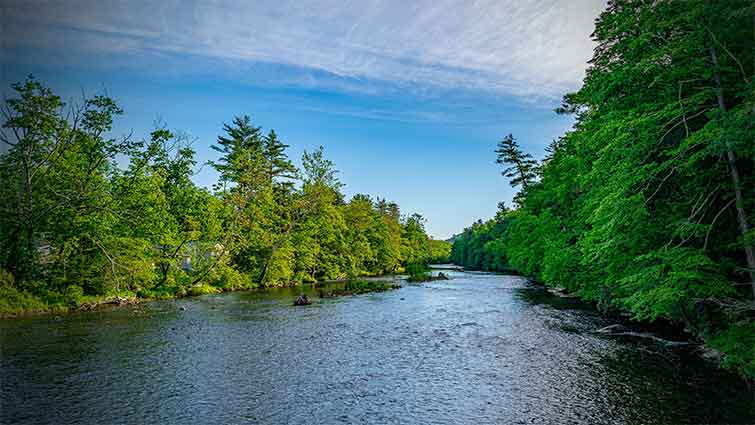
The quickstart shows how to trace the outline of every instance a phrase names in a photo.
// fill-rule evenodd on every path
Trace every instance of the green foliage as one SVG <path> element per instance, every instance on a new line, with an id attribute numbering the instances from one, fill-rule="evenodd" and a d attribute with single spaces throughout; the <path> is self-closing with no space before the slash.
<path id="1" fill-rule="evenodd" d="M 422 263 L 411 263 L 406 265 L 405 271 L 408 276 L 407 281 L 412 282 L 418 282 L 426 280 L 429 275 L 429 269 L 426 264 Z"/>
<path id="2" fill-rule="evenodd" d="M 497 155 L 496 163 L 506 166 L 501 174 L 508 178 L 511 186 L 516 187 L 521 186 L 523 191 L 526 191 L 533 182 L 536 176 L 537 166 L 537 162 L 528 154 L 523 152 L 511 133 L 500 141 L 495 152 Z"/>
<path id="3" fill-rule="evenodd" d="M 751 322 L 735 323 L 715 336 L 708 341 L 711 346 L 726 353 L 723 361 L 723 366 L 741 371 L 751 378 L 755 378 L 755 323 Z"/>
<path id="4" fill-rule="evenodd" d="M 192 296 L 198 296 L 212 294 L 216 294 L 221 292 L 220 289 L 214 287 L 208 284 L 197 284 L 191 286 L 188 290 L 188 294 Z"/>
<path id="5" fill-rule="evenodd" d="M 344 284 L 343 289 L 335 289 L 331 291 L 329 295 L 335 296 L 344 295 L 355 295 L 376 292 L 384 292 L 386 291 L 400 288 L 401 286 L 393 283 L 378 281 L 370 281 L 362 279 L 349 279 Z"/>
<path id="6" fill-rule="evenodd" d="M 452 245 L 449 241 L 429 239 L 429 256 L 428 261 L 433 264 L 441 264 L 448 263 L 450 259 Z"/>
<path id="7" fill-rule="evenodd" d="M 510 269 L 509 263 L 513 260 L 506 257 L 504 242 L 504 236 L 510 221 L 505 219 L 511 213 L 501 203 L 499 211 L 494 218 L 485 222 L 480 220 L 453 238 L 450 259 L 453 263 L 472 269 L 491 271 L 505 271 Z M 527 232 L 516 232 L 515 235 L 528 236 Z M 521 220 L 514 223 L 522 224 Z"/>
<path id="8" fill-rule="evenodd" d="M 225 264 L 218 264 L 207 276 L 205 280 L 207 283 L 224 291 L 230 291 L 257 288 L 259 285 L 246 275 L 229 265 Z"/>
<path id="9" fill-rule="evenodd" d="M 623 304 L 640 319 L 655 319 L 659 317 L 680 317 L 680 310 L 692 309 L 696 302 L 703 299 L 734 295 L 734 287 L 727 282 L 714 262 L 700 251 L 688 248 L 675 248 L 667 250 L 661 250 L 637 257 L 632 265 L 618 285 L 617 294 L 619 301 Z"/>
<path id="10" fill-rule="evenodd" d="M 19 291 L 14 285 L 14 279 L 11 273 L 3 269 L 0 269 L 0 317 L 20 313 L 27 311 L 41 311 L 46 310 L 48 306 L 43 301 L 27 292 Z"/>
<path id="11" fill-rule="evenodd" d="M 503 209 L 491 221 L 479 221 L 455 237 L 451 257 L 458 265 L 485 270 L 514 270 L 554 286 L 564 287 L 604 309 L 623 309 L 644 320 L 665 319 L 682 323 L 702 336 L 718 335 L 709 342 L 727 352 L 727 363 L 752 376 L 753 349 L 752 316 L 755 274 L 752 221 L 755 208 L 755 143 L 755 85 L 752 2 L 642 2 L 621 0 L 610 2 L 596 23 L 594 37 L 597 45 L 581 90 L 567 94 L 557 112 L 575 114 L 575 126 L 549 146 L 544 160 L 537 167 L 520 150 L 511 134 L 499 143 L 496 155 L 512 185 L 521 187 L 514 212 Z"/>
<path id="12" fill-rule="evenodd" d="M 74 306 L 78 305 L 83 297 L 84 293 L 83 289 L 79 286 L 75 285 L 71 285 L 66 288 L 65 293 L 66 299 L 68 304 Z"/>
<path id="13" fill-rule="evenodd" d="M 39 298 L 27 292 L 18 290 L 17 288 L 8 286 L 0 286 L 0 316 L 10 315 L 28 312 L 45 311 L 49 309 L 49 305 Z"/>
<path id="14" fill-rule="evenodd" d="M 183 297 L 188 295 L 188 289 L 174 285 L 170 286 L 164 285 L 146 289 L 139 289 L 136 294 L 140 298 L 160 300 L 158 299 L 169 299 L 179 297 Z"/>
<path id="15" fill-rule="evenodd" d="M 233 118 L 213 147 L 220 157 L 211 164 L 221 176 L 212 192 L 196 185 L 192 179 L 197 165 L 191 137 L 158 125 L 144 141 L 110 136 L 114 120 L 123 112 L 111 98 L 101 95 L 83 99 L 78 107 L 68 107 L 48 88 L 32 77 L 12 86 L 16 96 L 7 99 L 0 141 L 9 147 L 0 156 L 0 197 L 6 201 L 0 207 L 0 265 L 2 269 L 2 314 L 56 308 L 74 308 L 120 294 L 159 299 L 331 279 L 393 273 L 407 262 L 425 262 L 447 256 L 447 247 L 428 238 L 421 215 L 402 216 L 396 204 L 359 195 L 346 202 L 334 163 L 325 156 L 324 148 L 302 155 L 303 171 L 298 170 L 287 157 L 287 146 L 272 129 L 266 134 L 247 116 Z"/>

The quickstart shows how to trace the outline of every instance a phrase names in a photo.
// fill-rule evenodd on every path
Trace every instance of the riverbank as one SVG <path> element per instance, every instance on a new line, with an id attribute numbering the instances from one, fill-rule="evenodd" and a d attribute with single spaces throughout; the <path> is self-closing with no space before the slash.
<path id="1" fill-rule="evenodd" d="M 363 279 L 345 279 L 303 283 L 296 283 L 284 285 L 261 285 L 255 284 L 238 287 L 218 287 L 207 284 L 194 285 L 187 288 L 160 288 L 147 291 L 123 291 L 118 293 L 99 296 L 87 296 L 74 291 L 70 293 L 48 293 L 46 297 L 36 296 L 9 286 L 0 286 L 0 320 L 9 318 L 100 310 L 116 307 L 155 301 L 196 297 L 204 295 L 237 292 L 245 292 L 276 288 L 304 286 L 317 286 L 342 283 L 347 287 L 333 290 L 323 293 L 324 297 L 332 297 L 354 295 L 398 289 L 401 285 L 378 281 L 370 281 Z M 378 279 L 390 276 L 398 277 L 402 275 L 367 276 L 371 279 Z"/>
<path id="2" fill-rule="evenodd" d="M 752 390 L 734 374 L 720 369 L 686 349 L 670 349 L 651 340 L 607 335 L 597 331 L 616 322 L 571 299 L 561 298 L 532 287 L 520 277 L 482 273 L 452 273 L 452 281 L 418 285 L 407 284 L 401 289 L 369 295 L 317 300 L 317 288 L 308 285 L 149 302 L 135 307 L 114 308 L 98 312 L 0 321 L 2 385 L 0 423 L 48 424 L 112 422 L 126 424 L 240 423 L 252 421 L 260 424 L 355 423 L 443 423 L 466 424 L 509 423 L 615 423 L 661 425 L 672 423 L 754 423 Z M 316 302 L 310 307 L 292 307 L 292 303 L 301 292 Z"/>
<path id="3" fill-rule="evenodd" d="M 652 321 L 635 318 L 630 311 L 619 308 L 614 305 L 601 305 L 593 300 L 569 291 L 561 286 L 548 284 L 530 276 L 525 276 L 516 271 L 504 272 L 492 272 L 477 270 L 481 272 L 520 276 L 549 295 L 557 297 L 566 303 L 577 302 L 599 313 L 604 317 L 617 323 L 629 321 L 631 329 L 614 330 L 608 329 L 604 330 L 603 334 L 629 338 L 654 340 L 670 347 L 690 346 L 703 358 L 714 363 L 719 367 L 733 370 L 751 383 L 755 379 L 755 323 L 746 323 L 727 332 L 706 337 L 690 329 L 683 323 L 660 317 Z"/>

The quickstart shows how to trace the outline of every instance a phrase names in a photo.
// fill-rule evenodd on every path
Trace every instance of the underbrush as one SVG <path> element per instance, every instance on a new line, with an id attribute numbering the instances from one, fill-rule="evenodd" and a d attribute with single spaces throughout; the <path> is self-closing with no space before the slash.
<path id="1" fill-rule="evenodd" d="M 20 291 L 10 286 L 0 285 L 0 316 L 9 315 L 14 315 L 26 312 L 38 312 L 50 310 L 50 306 L 41 299 L 29 293 Z"/>
<path id="2" fill-rule="evenodd" d="M 399 289 L 401 286 L 393 283 L 381 281 L 369 281 L 361 279 L 350 279 L 345 282 L 343 288 L 335 288 L 328 291 L 320 291 L 320 297 L 330 297 L 350 295 L 356 295 L 375 292 L 383 292 L 395 289 Z"/>
<path id="3" fill-rule="evenodd" d="M 742 322 L 733 325 L 724 331 L 719 333 L 714 337 L 707 341 L 710 346 L 725 353 L 721 366 L 739 371 L 746 376 L 755 380 L 755 322 Z"/>

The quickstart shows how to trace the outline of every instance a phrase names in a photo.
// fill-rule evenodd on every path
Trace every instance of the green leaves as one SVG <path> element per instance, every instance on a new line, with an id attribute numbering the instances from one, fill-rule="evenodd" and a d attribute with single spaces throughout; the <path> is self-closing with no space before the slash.
<path id="1" fill-rule="evenodd" d="M 187 135 L 159 127 L 152 131 L 148 140 L 139 141 L 111 136 L 114 119 L 123 112 L 111 98 L 102 95 L 84 99 L 79 109 L 64 110 L 65 104 L 48 88 L 31 78 L 14 86 L 17 95 L 6 103 L 2 139 L 10 149 L 0 156 L 0 194 L 6 202 L 0 209 L 0 276 L 9 275 L 14 295 L 19 287 L 53 299 L 65 300 L 65 288 L 79 288 L 67 298 L 127 292 L 156 297 L 218 292 L 211 284 L 226 290 L 396 272 L 407 261 L 420 262 L 447 257 L 448 244 L 430 242 L 421 216 L 402 217 L 397 204 L 360 195 L 345 203 L 335 164 L 325 157 L 324 148 L 304 153 L 302 174 L 287 157 L 287 146 L 273 130 L 264 135 L 248 116 L 235 117 L 212 147 L 221 157 L 210 164 L 221 174 L 214 194 L 192 182 L 196 164 L 192 141 Z M 21 292 L 17 302 L 31 305 Z"/>
<path id="2" fill-rule="evenodd" d="M 706 299 L 730 296 L 734 294 L 733 286 L 728 282 L 718 266 L 700 250 L 688 248 L 670 248 L 657 250 L 637 257 L 628 268 L 623 278 L 619 280 L 619 303 L 633 312 L 636 318 L 653 320 L 660 317 L 675 317 L 685 310 Z"/>
<path id="3" fill-rule="evenodd" d="M 485 250 L 503 247 L 497 267 L 509 267 L 552 285 L 565 287 L 603 308 L 620 308 L 643 320 L 667 319 L 712 333 L 723 331 L 719 345 L 732 352 L 731 364 L 750 371 L 753 351 L 730 344 L 734 334 L 751 340 L 752 298 L 749 252 L 753 246 L 752 220 L 755 209 L 755 85 L 755 42 L 753 38 L 752 3 L 743 1 L 716 2 L 646 1 L 619 0 L 610 2 L 596 23 L 594 39 L 597 44 L 581 90 L 566 95 L 557 113 L 576 113 L 575 127 L 552 144 L 538 171 L 539 182 L 533 183 L 526 160 L 511 136 L 498 143 L 497 155 L 512 186 L 523 186 L 516 199 L 518 209 L 489 221 L 475 223 L 455 238 L 452 259 L 468 267 L 490 269 Z M 730 307 L 745 303 L 750 310 Z M 737 330 L 725 331 L 734 322 Z M 722 315 L 726 320 L 711 320 Z"/>
<path id="4" fill-rule="evenodd" d="M 726 353 L 722 364 L 726 367 L 742 371 L 746 375 L 750 377 L 755 377 L 755 323 L 751 322 L 744 321 L 734 324 L 716 335 L 709 340 L 711 346 Z"/>
<path id="5" fill-rule="evenodd" d="M 510 133 L 500 141 L 496 150 L 497 158 L 496 163 L 506 166 L 501 174 L 510 179 L 509 182 L 512 187 L 522 186 L 522 192 L 526 192 L 529 186 L 533 184 L 537 173 L 537 162 L 532 159 L 531 155 L 522 152 L 517 143 Z"/>

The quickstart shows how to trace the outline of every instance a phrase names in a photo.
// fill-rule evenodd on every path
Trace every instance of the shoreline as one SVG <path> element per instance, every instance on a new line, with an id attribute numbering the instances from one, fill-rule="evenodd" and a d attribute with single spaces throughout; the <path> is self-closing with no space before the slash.
<path id="1" fill-rule="evenodd" d="M 718 368 L 726 370 L 723 366 L 726 353 L 711 346 L 700 337 L 684 329 L 682 324 L 663 319 L 658 319 L 654 322 L 634 319 L 629 312 L 618 309 L 601 310 L 596 303 L 583 299 L 578 295 L 558 286 L 551 286 L 532 277 L 523 275 L 515 271 L 500 272 L 468 269 L 468 271 L 517 276 L 526 279 L 531 288 L 541 291 L 551 297 L 569 302 L 574 302 L 586 307 L 606 318 L 616 322 L 593 332 L 609 337 L 622 338 L 630 338 L 638 340 L 651 340 L 670 349 L 682 349 L 695 351 L 701 358 L 714 363 Z M 738 373 L 740 377 L 748 382 L 752 381 L 751 377 Z"/>
<path id="2" fill-rule="evenodd" d="M 89 296 L 86 301 L 74 306 L 52 305 L 44 309 L 30 309 L 9 313 L 0 313 L 0 320 L 42 316 L 62 315 L 100 311 L 105 311 L 116 308 L 157 301 L 182 299 L 199 297 L 204 295 L 230 293 L 254 292 L 280 288 L 293 288 L 301 286 L 315 287 L 319 285 L 343 283 L 348 282 L 348 278 L 304 283 L 263 286 L 225 290 L 209 285 L 196 285 L 202 287 L 208 287 L 218 291 L 192 294 L 188 293 L 181 296 L 177 295 L 166 297 L 141 297 L 134 295 L 108 295 L 99 297 Z M 406 281 L 405 275 L 401 274 L 384 274 L 386 275 L 365 276 L 357 279 L 380 279 L 392 277 L 391 281 Z M 354 294 L 344 294 L 338 296 L 359 295 L 359 292 Z"/>

